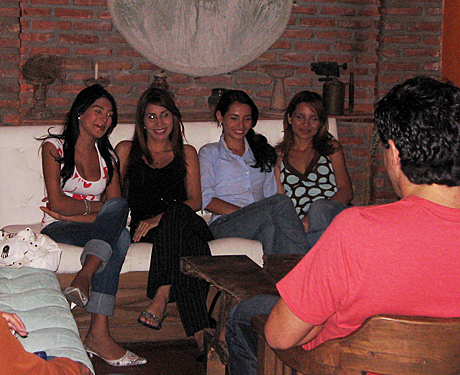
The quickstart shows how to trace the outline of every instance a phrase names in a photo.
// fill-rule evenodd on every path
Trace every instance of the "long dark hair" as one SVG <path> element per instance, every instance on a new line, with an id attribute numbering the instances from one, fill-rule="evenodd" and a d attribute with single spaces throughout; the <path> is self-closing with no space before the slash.
<path id="1" fill-rule="evenodd" d="M 328 132 L 327 125 L 327 113 L 324 107 L 322 99 L 320 95 L 314 92 L 308 91 L 301 91 L 294 96 L 288 105 L 283 118 L 284 133 L 282 141 L 275 148 L 283 155 L 288 155 L 292 146 L 294 139 L 294 134 L 292 128 L 292 124 L 288 119 L 292 117 L 293 113 L 299 104 L 304 103 L 311 107 L 316 113 L 320 122 L 320 126 L 317 132 L 313 138 L 313 147 L 320 155 L 325 156 L 330 155 L 336 151 L 331 141 L 333 139 L 332 135 Z"/>
<path id="2" fill-rule="evenodd" d="M 223 117 L 231 106 L 236 102 L 249 105 L 251 109 L 252 121 L 252 127 L 245 136 L 257 162 L 251 167 L 256 168 L 260 168 L 261 172 L 270 172 L 276 163 L 277 156 L 275 150 L 268 142 L 265 136 L 257 133 L 253 130 L 257 123 L 259 115 L 259 110 L 248 94 L 243 91 L 237 90 L 229 90 L 223 94 L 216 107 L 215 113 L 220 112 Z"/>
<path id="3" fill-rule="evenodd" d="M 66 115 L 64 126 L 61 134 L 54 134 L 48 129 L 48 135 L 38 139 L 43 140 L 51 138 L 57 138 L 63 140 L 63 153 L 62 157 L 56 156 L 56 160 L 61 164 L 60 176 L 62 180 L 62 187 L 73 174 L 75 167 L 75 146 L 80 133 L 79 122 L 79 116 L 85 112 L 95 101 L 101 98 L 106 98 L 112 105 L 113 112 L 111 125 L 104 135 L 96 141 L 100 153 L 106 164 L 108 172 L 108 185 L 111 181 L 114 173 L 114 166 L 119 171 L 119 161 L 109 140 L 109 136 L 117 125 L 118 117 L 116 102 L 111 94 L 99 84 L 95 84 L 82 90 L 75 99 L 69 111 Z"/>
<path id="4" fill-rule="evenodd" d="M 138 102 L 135 120 L 135 131 L 128 159 L 126 171 L 129 171 L 131 166 L 134 165 L 143 155 L 149 163 L 153 163 L 153 158 L 147 144 L 147 133 L 144 124 L 144 119 L 147 106 L 152 104 L 164 107 L 173 114 L 173 127 L 169 137 L 175 155 L 180 157 L 185 166 L 184 145 L 183 139 L 184 127 L 182 120 L 182 116 L 172 97 L 168 91 L 157 88 L 148 88 L 141 96 Z M 129 174 L 125 173 L 122 184 L 124 190 L 127 191 L 129 183 Z"/>

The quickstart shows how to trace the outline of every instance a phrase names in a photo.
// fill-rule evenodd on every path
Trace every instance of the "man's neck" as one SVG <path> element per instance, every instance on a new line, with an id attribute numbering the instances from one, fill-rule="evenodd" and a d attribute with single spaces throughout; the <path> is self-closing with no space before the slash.
<path id="1" fill-rule="evenodd" d="M 438 185 L 434 184 L 430 185 L 418 185 L 410 183 L 406 187 L 402 188 L 402 197 L 412 196 L 416 196 L 430 201 L 437 204 L 447 207 L 460 209 L 460 186 L 450 187 L 443 185 Z"/>

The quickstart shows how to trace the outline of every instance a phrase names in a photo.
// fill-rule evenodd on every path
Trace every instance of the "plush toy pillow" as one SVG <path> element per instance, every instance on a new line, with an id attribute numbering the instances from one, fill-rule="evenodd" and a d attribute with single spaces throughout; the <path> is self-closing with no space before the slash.
<path id="1" fill-rule="evenodd" d="M 19 268 L 24 266 L 36 268 L 41 268 L 48 269 L 52 271 L 56 271 L 59 265 L 61 254 L 61 250 L 56 243 L 52 239 L 45 235 L 40 233 L 36 234 L 29 227 L 14 234 L 0 231 L 0 267 L 4 267 Z"/>

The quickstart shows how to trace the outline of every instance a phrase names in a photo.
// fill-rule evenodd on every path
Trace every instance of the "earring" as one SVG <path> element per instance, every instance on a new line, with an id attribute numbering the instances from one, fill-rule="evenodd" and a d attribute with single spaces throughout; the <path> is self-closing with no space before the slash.
<path id="1" fill-rule="evenodd" d="M 223 122 L 220 122 L 219 124 L 222 128 L 223 126 Z"/>
<path id="2" fill-rule="evenodd" d="M 81 119 L 79 115 L 78 118 L 79 121 Z"/>

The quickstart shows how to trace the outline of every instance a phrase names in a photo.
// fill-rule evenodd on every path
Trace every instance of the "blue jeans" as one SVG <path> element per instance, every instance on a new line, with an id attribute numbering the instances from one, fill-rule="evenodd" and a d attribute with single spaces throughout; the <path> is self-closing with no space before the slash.
<path id="1" fill-rule="evenodd" d="M 41 232 L 47 235 L 56 242 L 83 247 L 83 251 L 81 255 L 81 263 L 83 264 L 87 255 L 94 255 L 101 259 L 102 263 L 97 272 L 92 279 L 92 284 L 87 311 L 93 313 L 109 316 L 113 315 L 115 304 L 115 300 L 119 282 L 119 275 L 131 242 L 129 233 L 125 227 L 128 214 L 128 205 L 125 199 L 120 196 L 109 200 L 105 203 L 94 221 L 90 223 L 59 221 L 54 222 L 45 227 Z"/>
<path id="2" fill-rule="evenodd" d="M 306 235 L 309 246 L 308 250 L 310 250 L 316 243 L 335 217 L 335 216 L 348 207 L 344 204 L 333 200 L 325 199 L 320 199 L 313 202 L 310 206 L 308 212 L 308 230 Z"/>
<path id="3" fill-rule="evenodd" d="M 209 225 L 215 239 L 231 237 L 236 237 L 257 240 L 262 243 L 265 254 L 306 254 L 311 247 L 308 243 L 304 227 L 300 220 L 290 199 L 286 196 L 282 194 L 278 194 L 253 203 L 227 215 L 222 215 Z"/>
<path id="4" fill-rule="evenodd" d="M 236 305 L 230 312 L 226 325 L 226 340 L 229 353 L 229 367 L 231 375 L 257 375 L 257 334 L 251 329 L 251 319 L 255 316 L 263 314 L 269 314 L 279 298 L 278 296 L 268 295 L 261 295 L 245 300 Z"/>

